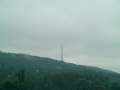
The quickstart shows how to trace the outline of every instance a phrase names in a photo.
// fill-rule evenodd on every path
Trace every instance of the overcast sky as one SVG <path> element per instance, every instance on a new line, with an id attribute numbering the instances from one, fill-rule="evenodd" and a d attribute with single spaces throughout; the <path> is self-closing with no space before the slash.
<path id="1" fill-rule="evenodd" d="M 47 57 L 59 60 L 61 59 L 60 53 L 61 55 L 61 45 L 63 45 L 64 49 L 64 61 L 83 65 L 94 66 L 115 71 L 120 73 L 120 1 L 118 0 L 0 0 L 0 50 L 4 52 L 22 53 L 39 56 L 43 57 Z"/>

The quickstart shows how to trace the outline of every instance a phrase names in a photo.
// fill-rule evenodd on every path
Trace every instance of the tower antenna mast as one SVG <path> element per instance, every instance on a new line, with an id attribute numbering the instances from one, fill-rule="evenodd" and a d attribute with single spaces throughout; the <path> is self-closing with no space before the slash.
<path id="1" fill-rule="evenodd" d="M 61 61 L 63 61 L 63 46 L 61 46 Z"/>

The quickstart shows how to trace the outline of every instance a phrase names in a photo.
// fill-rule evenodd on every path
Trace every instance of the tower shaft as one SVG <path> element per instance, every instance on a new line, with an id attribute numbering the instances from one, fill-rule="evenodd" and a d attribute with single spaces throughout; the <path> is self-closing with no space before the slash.
<path id="1" fill-rule="evenodd" d="M 63 61 L 63 46 L 61 46 L 61 61 Z"/>

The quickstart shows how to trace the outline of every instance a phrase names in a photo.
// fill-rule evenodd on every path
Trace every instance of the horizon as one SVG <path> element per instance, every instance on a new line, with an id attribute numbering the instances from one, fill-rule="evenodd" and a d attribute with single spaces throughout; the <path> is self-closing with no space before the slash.
<path id="1" fill-rule="evenodd" d="M 4 53 L 17 54 L 21 54 L 26 55 L 35 56 L 41 58 L 46 58 L 54 60 L 61 61 L 61 58 L 60 60 L 48 57 L 44 57 L 40 56 L 27 54 L 23 53 L 19 53 L 7 52 L 0 51 L 0 52 Z M 108 69 L 95 66 L 90 66 L 90 67 L 94 67 L 97 68 L 110 71 L 120 74 L 120 72 L 118 72 Z M 69 62 L 65 62 L 67 61 L 62 60 L 63 62 L 68 63 L 74 64 L 77 65 L 88 66 L 89 68 L 89 66 L 90 65 L 84 65 L 75 63 Z"/>

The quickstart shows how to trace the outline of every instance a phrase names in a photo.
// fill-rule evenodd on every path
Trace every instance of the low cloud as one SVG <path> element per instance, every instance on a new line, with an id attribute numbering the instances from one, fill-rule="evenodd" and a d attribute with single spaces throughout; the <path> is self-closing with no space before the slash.
<path id="1" fill-rule="evenodd" d="M 45 57 L 49 57 L 55 59 L 60 60 L 60 46 L 63 45 L 64 47 L 64 61 L 69 62 L 75 63 L 77 64 L 97 66 L 103 68 L 110 69 L 119 72 L 119 64 L 118 66 L 120 55 L 119 57 L 120 50 L 119 52 L 120 46 L 119 48 L 120 43 L 119 39 L 120 39 L 119 33 L 120 25 L 119 27 L 120 21 L 120 10 L 119 12 L 120 6 L 117 0 L 95 0 L 91 1 L 87 0 L 78 0 L 74 1 L 72 0 L 68 2 L 67 0 L 55 1 L 43 0 L 45 1 L 33 0 L 3 0 L 1 1 L 0 10 L 0 40 L 1 44 L 0 46 L 0 50 L 7 52 L 23 53 L 40 56 Z"/>

